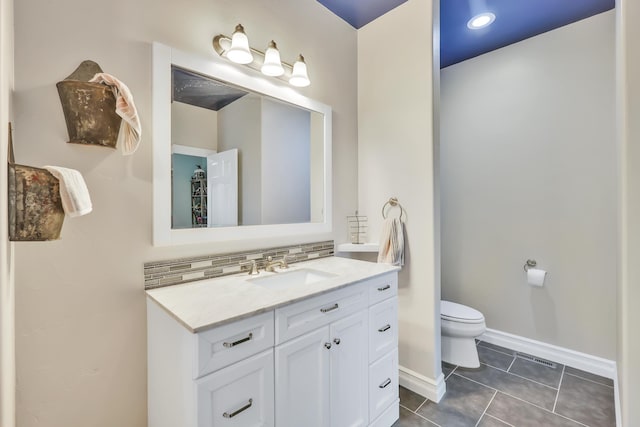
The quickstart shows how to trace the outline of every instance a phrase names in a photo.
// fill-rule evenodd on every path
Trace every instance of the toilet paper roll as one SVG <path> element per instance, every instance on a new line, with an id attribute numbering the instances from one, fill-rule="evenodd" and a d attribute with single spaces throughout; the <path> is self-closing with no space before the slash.
<path id="1" fill-rule="evenodd" d="M 547 274 L 548 273 L 544 270 L 533 268 L 529 268 L 527 272 L 527 280 L 529 285 L 541 287 L 544 285 L 544 281 Z"/>

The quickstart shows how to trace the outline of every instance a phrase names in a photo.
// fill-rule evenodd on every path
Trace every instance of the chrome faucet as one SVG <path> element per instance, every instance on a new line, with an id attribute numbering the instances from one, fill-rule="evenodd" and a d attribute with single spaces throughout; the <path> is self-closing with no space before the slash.
<path id="1" fill-rule="evenodd" d="M 280 260 L 275 260 L 270 256 L 267 257 L 267 262 L 265 266 L 265 271 L 268 272 L 276 272 L 275 267 L 278 266 L 283 269 L 285 269 L 289 268 L 287 261 L 287 255 L 286 255 Z"/>

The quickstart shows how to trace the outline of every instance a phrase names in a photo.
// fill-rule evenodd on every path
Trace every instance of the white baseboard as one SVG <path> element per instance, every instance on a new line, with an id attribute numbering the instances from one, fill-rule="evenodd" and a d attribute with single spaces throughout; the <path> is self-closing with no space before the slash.
<path id="1" fill-rule="evenodd" d="M 424 376 L 416 372 L 402 366 L 399 366 L 399 381 L 400 385 L 437 403 L 442 399 L 446 391 L 446 387 L 443 374 L 440 374 L 436 381 L 430 378 Z"/>
<path id="2" fill-rule="evenodd" d="M 487 328 L 486 332 L 477 338 L 483 341 L 532 355 L 555 362 L 608 378 L 613 379 L 617 384 L 616 366 L 616 362 L 611 360 L 598 357 L 553 345 L 499 331 Z"/>

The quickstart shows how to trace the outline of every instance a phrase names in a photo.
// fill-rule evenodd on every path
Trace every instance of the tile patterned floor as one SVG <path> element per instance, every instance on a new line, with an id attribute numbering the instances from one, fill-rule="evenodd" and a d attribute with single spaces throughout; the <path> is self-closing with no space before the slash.
<path id="1" fill-rule="evenodd" d="M 400 386 L 400 418 L 392 427 L 539 427 L 615 427 L 614 390 L 612 380 L 559 364 L 548 366 L 519 357 L 512 350 L 480 341 L 477 346 L 481 365 L 479 369 L 468 369 L 442 363 L 448 392 L 438 404 Z"/>

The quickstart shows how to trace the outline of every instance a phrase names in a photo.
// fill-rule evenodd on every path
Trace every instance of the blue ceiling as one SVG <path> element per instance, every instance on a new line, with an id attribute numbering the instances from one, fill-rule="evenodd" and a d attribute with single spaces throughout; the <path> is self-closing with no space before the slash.
<path id="1" fill-rule="evenodd" d="M 440 12 L 441 68 L 445 67 L 583 19 L 613 9 L 615 5 L 615 0 L 440 0 Z M 317 0 L 354 27 L 359 28 L 401 4 L 407 0 Z M 493 12 L 496 17 L 495 22 L 488 27 L 478 30 L 470 30 L 466 25 L 471 17 L 482 12 Z"/>
<path id="2" fill-rule="evenodd" d="M 401 4 L 408 0 L 316 0 L 354 27 L 358 29 Z"/>

